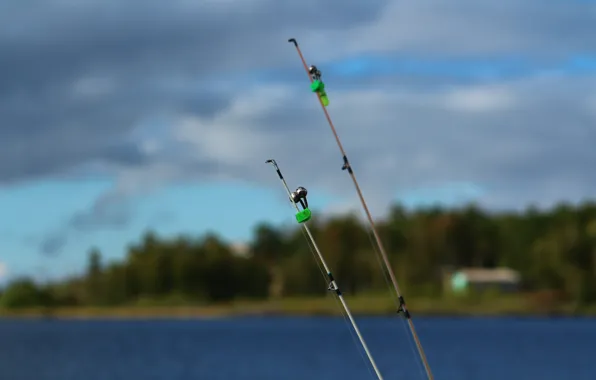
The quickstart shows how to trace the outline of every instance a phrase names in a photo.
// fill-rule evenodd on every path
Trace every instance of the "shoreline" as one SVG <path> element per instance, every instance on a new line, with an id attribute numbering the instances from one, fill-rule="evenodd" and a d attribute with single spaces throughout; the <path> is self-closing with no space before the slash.
<path id="1" fill-rule="evenodd" d="M 282 318 L 294 318 L 340 317 L 341 313 L 298 313 L 276 312 L 248 313 L 228 313 L 214 314 L 198 312 L 189 312 L 181 313 L 175 310 L 165 313 L 152 311 L 148 312 L 123 312 L 119 310 L 112 310 L 104 312 L 91 313 L 86 310 L 53 313 L 49 314 L 31 310 L 20 312 L 0 312 L 0 322 L 10 320 L 86 321 L 103 320 L 137 320 L 141 321 L 162 320 L 212 320 L 217 319 L 263 317 Z M 438 313 L 415 313 L 412 318 L 512 318 L 577 319 L 596 319 L 596 314 L 578 313 L 539 313 L 535 312 L 494 314 L 486 313 Z M 388 317 L 396 315 L 393 313 L 389 314 L 369 313 L 353 313 L 354 317 L 363 318 Z"/>
<path id="2" fill-rule="evenodd" d="M 286 316 L 290 317 L 327 316 L 342 316 L 342 310 L 331 296 L 325 297 L 290 297 L 264 301 L 241 300 L 225 304 L 207 305 L 157 304 L 93 307 L 88 306 L 72 307 L 37 307 L 9 310 L 0 308 L 0 319 L 124 319 L 204 319 L 261 316 Z M 596 305 L 579 309 L 570 304 L 555 303 L 534 305 L 524 296 L 512 296 L 492 297 L 485 299 L 455 298 L 442 299 L 424 298 L 414 298 L 408 302 L 408 309 L 416 317 L 596 317 Z M 360 295 L 346 299 L 354 316 L 390 316 L 396 314 L 396 308 L 389 296 L 370 295 Z"/>

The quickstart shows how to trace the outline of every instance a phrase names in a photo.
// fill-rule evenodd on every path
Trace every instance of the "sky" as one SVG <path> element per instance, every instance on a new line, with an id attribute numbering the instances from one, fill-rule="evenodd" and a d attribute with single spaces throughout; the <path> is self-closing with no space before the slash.
<path id="1" fill-rule="evenodd" d="M 473 201 L 488 209 L 522 209 L 531 204 L 547 208 L 560 201 L 576 203 L 594 196 L 596 181 L 596 44 L 596 2 L 581 0 L 371 0 L 366 2 L 243 0 L 141 0 L 5 0 L 0 7 L 0 283 L 25 274 L 40 279 L 63 277 L 83 271 L 89 248 L 98 247 L 108 261 L 122 258 L 127 245 L 139 240 L 144 231 L 152 230 L 163 236 L 216 232 L 230 242 L 248 241 L 257 222 L 291 226 L 293 215 L 274 171 L 264 160 L 275 158 L 292 187 L 306 186 L 314 209 L 324 215 L 360 209 L 349 175 L 341 169 L 341 156 L 295 50 L 286 40 L 296 37 L 307 60 L 321 69 L 331 103 L 328 108 L 374 216 L 381 217 L 396 200 L 410 207 L 433 204 L 456 206 Z"/>

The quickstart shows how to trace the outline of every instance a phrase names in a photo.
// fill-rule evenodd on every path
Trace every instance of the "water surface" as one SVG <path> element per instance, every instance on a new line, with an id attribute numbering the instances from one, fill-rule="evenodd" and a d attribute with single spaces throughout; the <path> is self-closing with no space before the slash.
<path id="1" fill-rule="evenodd" d="M 0 321 L 0 380 L 138 380 L 245 379 L 263 380 L 350 379 L 373 379 L 346 323 L 340 318 L 275 318 L 266 317 L 210 320 L 96 321 Z M 596 379 L 596 319 L 481 319 L 415 318 L 416 326 L 437 380 L 529 380 Z M 390 318 L 356 318 L 385 379 L 425 379 L 423 369 L 416 360 L 414 348 L 403 320 Z"/>

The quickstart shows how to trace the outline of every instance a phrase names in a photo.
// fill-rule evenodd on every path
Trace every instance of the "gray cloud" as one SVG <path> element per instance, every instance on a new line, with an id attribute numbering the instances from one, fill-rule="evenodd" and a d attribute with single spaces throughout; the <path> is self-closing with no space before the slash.
<path id="1" fill-rule="evenodd" d="M 126 207 L 127 199 L 150 188 L 174 181 L 193 181 L 224 177 L 269 184 L 271 174 L 261 161 L 274 156 L 294 175 L 351 203 L 353 191 L 347 174 L 340 172 L 341 159 L 292 47 L 285 42 L 289 36 L 300 40 L 306 55 L 324 69 L 326 62 L 368 52 L 385 52 L 420 58 L 486 58 L 518 55 L 537 60 L 558 60 L 570 54 L 593 50 L 594 4 L 572 2 L 544 3 L 537 0 L 496 2 L 463 0 L 448 3 L 428 0 L 348 2 L 307 0 L 298 3 L 267 0 L 242 1 L 134 1 L 122 2 L 90 0 L 76 3 L 55 0 L 26 2 L 11 1 L 0 4 L 0 183 L 97 169 L 120 179 L 85 212 L 72 216 L 64 231 L 82 231 L 105 225 L 117 226 L 128 222 L 134 210 Z M 477 182 L 487 187 L 484 203 L 502 208 L 533 201 L 546 204 L 561 198 L 576 199 L 590 195 L 595 184 L 590 172 L 596 161 L 590 142 L 594 140 L 594 76 L 538 75 L 507 82 L 471 83 L 455 78 L 374 76 L 362 78 L 327 77 L 332 104 L 329 109 L 365 191 L 379 209 L 399 190 L 447 182 Z M 55 247 L 66 240 L 49 237 L 47 247 Z M 285 72 L 267 79 L 269 68 Z M 257 73 L 269 81 L 256 83 Z"/>
<path id="2" fill-rule="evenodd" d="M 349 156 L 365 190 L 381 210 L 396 194 L 397 189 L 409 189 L 452 182 L 476 183 L 486 187 L 487 194 L 479 200 L 492 207 L 515 207 L 532 202 L 542 205 L 549 205 L 561 199 L 579 199 L 591 195 L 596 182 L 593 176 L 588 175 L 596 163 L 596 153 L 589 147 L 596 137 L 595 116 L 587 100 L 595 97 L 596 78 L 570 78 L 563 76 L 529 78 L 498 84 L 463 85 L 417 91 L 406 88 L 390 91 L 379 91 L 371 88 L 335 94 L 330 90 L 332 104 L 329 108 Z M 288 170 L 333 194 L 348 196 L 353 193 L 347 174 L 340 172 L 341 159 L 333 138 L 312 94 L 289 87 L 286 97 L 276 97 L 283 103 L 290 99 L 301 106 L 289 107 L 284 115 L 280 115 L 275 104 L 267 108 L 259 105 L 259 92 L 266 93 L 267 89 L 242 94 L 245 107 L 237 110 L 231 109 L 218 119 L 207 121 L 196 119 L 190 128 L 183 122 L 179 128 L 183 137 L 212 159 L 240 163 L 236 175 L 249 173 L 253 180 L 267 181 L 270 174 L 258 166 L 264 154 L 277 158 Z M 238 136 L 228 142 L 226 148 L 208 149 L 232 135 Z M 260 107 L 253 117 L 245 110 Z M 226 130 L 217 129 L 217 125 L 226 125 Z M 277 129 L 263 127 L 279 125 Z"/>
<path id="3" fill-rule="evenodd" d="M 39 251 L 43 254 L 49 256 L 57 255 L 67 245 L 69 235 L 73 233 L 83 233 L 103 228 L 114 228 L 125 227 L 131 220 L 134 211 L 132 205 L 128 203 L 128 199 L 125 194 L 118 190 L 112 189 L 96 199 L 89 209 L 77 212 L 71 216 L 65 224 L 42 238 L 39 244 Z"/>
<path id="4" fill-rule="evenodd" d="M 102 160 L 127 165 L 142 164 L 142 160 L 133 143 L 124 146 L 120 145 L 133 128 L 152 117 L 189 110 L 207 115 L 222 111 L 227 104 L 229 95 L 201 81 L 214 79 L 232 69 L 247 69 L 284 60 L 284 54 L 271 54 L 275 45 L 284 41 L 286 32 L 294 30 L 343 28 L 376 18 L 383 4 L 380 0 L 365 5 L 348 5 L 335 1 L 319 4 L 313 1 L 301 2 L 300 6 L 285 2 L 261 1 L 236 3 L 172 1 L 167 4 L 155 1 L 130 1 L 125 4 L 113 1 L 87 1 L 76 6 L 70 2 L 57 1 L 9 2 L 0 6 L 0 118 L 2 125 L 0 136 L 7 149 L 1 149 L 0 161 L 13 163 L 0 169 L 0 178 L 22 178 L 60 171 L 89 160 Z M 332 12 L 334 17 L 327 19 L 323 16 Z"/>
<path id="5" fill-rule="evenodd" d="M 122 198 L 115 192 L 105 194 L 96 200 L 90 210 L 77 213 L 70 219 L 69 224 L 72 228 L 83 231 L 88 230 L 92 230 L 98 227 L 106 226 L 113 227 L 123 227 L 130 221 L 130 213 L 127 207 L 128 205 L 124 203 Z"/>
<path id="6" fill-rule="evenodd" d="M 60 253 L 61 249 L 67 244 L 68 240 L 67 235 L 63 232 L 59 232 L 50 234 L 43 238 L 39 246 L 39 249 L 41 253 L 47 256 L 54 256 Z"/>
<path id="7" fill-rule="evenodd" d="M 521 55 L 540 59 L 553 58 L 564 58 L 565 54 L 592 51 L 593 47 L 589 37 L 593 32 L 593 26 L 596 19 L 596 6 L 587 2 L 571 1 L 553 1 L 529 0 L 521 2 L 514 0 L 507 0 L 496 2 L 489 0 L 462 0 L 447 2 L 439 0 L 413 0 L 411 1 L 392 1 L 383 13 L 382 17 L 373 24 L 363 28 L 356 28 L 346 40 L 345 48 L 356 50 L 363 49 L 381 51 L 398 51 L 425 56 L 450 57 L 482 56 L 486 58 L 502 55 Z"/>

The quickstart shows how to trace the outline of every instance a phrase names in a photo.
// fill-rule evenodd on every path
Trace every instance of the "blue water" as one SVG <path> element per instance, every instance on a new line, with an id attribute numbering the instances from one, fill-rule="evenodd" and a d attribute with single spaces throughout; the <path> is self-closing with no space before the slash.
<path id="1" fill-rule="evenodd" d="M 212 320 L 108 321 L 0 321 L 0 380 L 101 380 L 202 379 L 207 380 L 230 379 L 278 380 L 343 379 L 373 379 L 343 320 L 334 318 L 271 318 L 267 317 Z M 504 380 L 518 379 L 565 380 L 596 380 L 596 319 L 470 319 L 416 318 L 416 326 L 437 380 Z M 361 329 L 385 379 L 425 379 L 422 369 L 415 361 L 414 347 L 409 340 L 404 322 L 396 318 L 358 318 Z"/>

